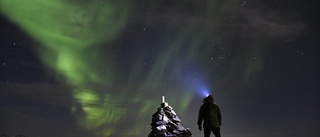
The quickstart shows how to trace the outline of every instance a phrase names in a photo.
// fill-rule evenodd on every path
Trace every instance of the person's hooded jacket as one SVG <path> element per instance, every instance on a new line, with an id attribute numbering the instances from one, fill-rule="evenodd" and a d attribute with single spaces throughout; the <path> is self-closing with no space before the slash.
<path id="1" fill-rule="evenodd" d="M 213 97 L 211 96 L 209 96 L 203 100 L 203 104 L 200 108 L 198 117 L 198 121 L 197 122 L 198 126 L 201 126 L 203 120 L 203 127 L 208 128 L 219 128 L 221 125 L 221 121 L 222 119 L 220 109 L 217 105 L 213 103 Z"/>

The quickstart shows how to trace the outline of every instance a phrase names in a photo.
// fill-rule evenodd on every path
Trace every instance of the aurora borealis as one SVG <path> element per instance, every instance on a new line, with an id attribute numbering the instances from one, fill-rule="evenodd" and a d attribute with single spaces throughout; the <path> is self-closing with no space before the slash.
<path id="1" fill-rule="evenodd" d="M 26 134 L 33 137 L 54 136 L 94 136 L 99 137 L 146 136 L 150 131 L 151 116 L 159 105 L 162 94 L 166 96 L 166 100 L 175 110 L 182 121 L 183 125 L 192 129 L 194 136 L 203 136 L 196 128 L 197 111 L 206 90 L 213 93 L 221 109 L 223 118 L 222 135 L 233 137 L 274 135 L 285 136 L 306 133 L 311 136 L 317 135 L 320 124 L 318 119 L 319 95 L 319 57 L 318 52 L 319 34 L 315 34 L 311 4 L 306 4 L 297 0 L 273 1 L 209 0 L 197 1 L 157 0 L 153 1 L 141 0 L 110 1 L 96 0 L 89 1 L 81 0 L 31 0 L 27 1 L 15 0 L 0 0 L 1 26 L 1 95 L 1 118 L 0 133 L 17 134 Z M 16 126 L 25 120 L 35 122 L 26 128 Z M 300 132 L 293 129 L 304 127 Z"/>

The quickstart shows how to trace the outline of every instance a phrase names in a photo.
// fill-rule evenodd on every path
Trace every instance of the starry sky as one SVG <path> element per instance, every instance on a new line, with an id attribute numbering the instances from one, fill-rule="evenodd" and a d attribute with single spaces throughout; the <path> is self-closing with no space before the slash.
<path id="1" fill-rule="evenodd" d="M 213 94 L 216 103 L 221 109 L 223 118 L 221 132 L 224 137 L 280 137 L 291 136 L 317 137 L 320 133 L 319 52 L 320 37 L 316 4 L 298 0 L 174 0 L 125 0 L 121 1 L 103 0 L 30 0 L 26 1 L 16 0 L 0 0 L 0 134 L 17 135 L 26 135 L 32 137 L 140 137 L 149 135 L 152 115 L 160 105 L 162 95 L 182 121 L 183 126 L 191 129 L 194 137 L 201 137 L 203 133 L 198 131 L 196 123 L 198 111 L 202 100 L 207 94 Z"/>

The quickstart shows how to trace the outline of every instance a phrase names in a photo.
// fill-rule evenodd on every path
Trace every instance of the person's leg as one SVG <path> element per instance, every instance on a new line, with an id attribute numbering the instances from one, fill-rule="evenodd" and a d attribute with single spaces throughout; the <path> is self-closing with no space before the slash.
<path id="1" fill-rule="evenodd" d="M 205 128 L 205 126 L 203 130 L 204 132 L 204 137 L 210 137 L 211 131 L 211 129 L 209 128 Z"/>
<path id="2" fill-rule="evenodd" d="M 215 136 L 216 137 L 221 137 L 220 130 L 220 128 L 213 128 L 212 131 Z"/>

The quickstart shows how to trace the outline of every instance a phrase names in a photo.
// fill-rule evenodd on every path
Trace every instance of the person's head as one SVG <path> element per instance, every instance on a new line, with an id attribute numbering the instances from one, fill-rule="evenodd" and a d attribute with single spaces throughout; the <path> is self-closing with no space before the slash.
<path id="1" fill-rule="evenodd" d="M 205 98 L 204 98 L 202 102 L 205 103 L 214 103 L 214 100 L 213 95 L 209 95 Z"/>

